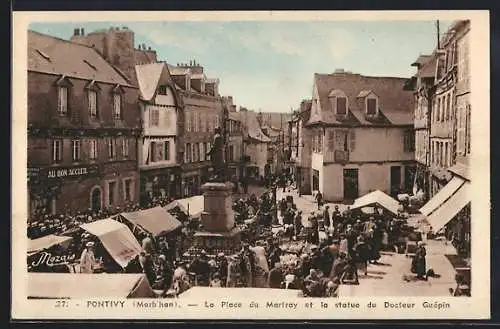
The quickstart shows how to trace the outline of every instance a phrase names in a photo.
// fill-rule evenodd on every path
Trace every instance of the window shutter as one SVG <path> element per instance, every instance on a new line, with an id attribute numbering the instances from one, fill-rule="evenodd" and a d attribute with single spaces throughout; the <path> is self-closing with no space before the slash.
<path id="1" fill-rule="evenodd" d="M 353 152 L 355 148 L 356 136 L 356 134 L 355 130 L 352 130 L 350 133 L 350 147 L 349 145 L 350 152 Z"/>
<path id="2" fill-rule="evenodd" d="M 457 130 L 457 154 L 460 155 L 464 155 L 465 153 L 465 120 L 464 115 L 465 109 L 462 105 L 461 107 L 457 109 L 457 121 L 458 125 Z"/>

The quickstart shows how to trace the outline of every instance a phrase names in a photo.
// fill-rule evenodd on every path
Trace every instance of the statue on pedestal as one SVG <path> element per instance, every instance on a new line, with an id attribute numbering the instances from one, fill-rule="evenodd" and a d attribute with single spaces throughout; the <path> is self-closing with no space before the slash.
<path id="1" fill-rule="evenodd" d="M 221 134 L 221 130 L 218 126 L 215 130 L 215 133 L 211 148 L 207 155 L 209 155 L 212 163 L 213 170 L 213 175 L 209 181 L 216 182 L 225 182 L 226 179 L 225 174 L 224 147 L 225 149 L 223 138 Z"/>

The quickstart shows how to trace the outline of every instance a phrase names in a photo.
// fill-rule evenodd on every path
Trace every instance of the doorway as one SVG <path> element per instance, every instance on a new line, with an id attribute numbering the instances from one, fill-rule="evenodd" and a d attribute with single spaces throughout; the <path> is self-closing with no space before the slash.
<path id="1" fill-rule="evenodd" d="M 344 201 L 354 201 L 359 196 L 358 193 L 358 169 L 344 169 L 343 172 L 344 194 Z"/>
<path id="2" fill-rule="evenodd" d="M 317 170 L 313 170 L 313 191 L 318 191 L 319 189 L 319 171 Z"/>
<path id="3" fill-rule="evenodd" d="M 392 196 L 396 196 L 400 192 L 401 184 L 401 167 L 399 166 L 391 166 L 390 171 L 390 182 L 391 190 L 390 192 Z"/>
<path id="4" fill-rule="evenodd" d="M 101 190 L 99 187 L 95 187 L 92 191 L 91 196 L 91 208 L 93 211 L 97 211 L 101 210 L 101 201 L 102 199 L 101 194 Z"/>

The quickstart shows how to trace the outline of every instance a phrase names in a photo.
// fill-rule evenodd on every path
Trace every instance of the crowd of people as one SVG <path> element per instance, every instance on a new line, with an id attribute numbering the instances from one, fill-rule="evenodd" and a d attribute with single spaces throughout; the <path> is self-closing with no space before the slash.
<path id="1" fill-rule="evenodd" d="M 322 297 L 335 296 L 338 286 L 342 284 L 359 284 L 359 275 L 367 275 L 368 264 L 378 264 L 383 251 L 398 251 L 402 242 L 401 238 L 407 235 L 405 221 L 379 207 L 374 207 L 373 212 L 366 214 L 358 209 L 352 210 L 348 207 L 342 213 L 337 205 L 332 209 L 323 203 L 322 196 L 316 197 L 318 208 L 306 215 L 299 209 L 291 195 L 276 201 L 276 191 L 283 183 L 286 189 L 286 179 L 277 180 L 269 189 L 258 197 L 254 194 L 235 200 L 233 207 L 236 222 L 243 230 L 241 250 L 232 254 L 221 252 L 213 254 L 206 250 L 200 250 L 189 259 L 183 258 L 181 252 L 184 248 L 164 237 L 154 238 L 144 231 L 133 232 L 142 245 L 142 252 L 123 270 L 107 257 L 102 257 L 105 252 L 97 238 L 78 229 L 79 225 L 119 214 L 144 209 L 137 205 L 128 205 L 123 209 L 117 208 L 58 215 L 49 215 L 45 208 L 38 211 L 29 223 L 28 236 L 34 238 L 49 234 L 70 235 L 74 232 L 70 250 L 81 256 L 77 259 L 80 273 L 94 273 L 105 267 L 116 267 L 115 271 L 143 272 L 154 289 L 161 290 L 164 296 L 175 296 L 195 285 L 215 287 L 265 287 L 300 290 L 304 296 Z M 426 279 L 425 247 L 419 242 L 411 269 L 419 278 Z M 166 198 L 151 199 L 146 207 L 167 206 L 172 200 Z M 186 238 L 197 228 L 184 225 L 180 233 Z M 183 217 L 182 211 L 175 216 Z M 186 218 L 181 218 L 181 222 L 186 222 Z"/>

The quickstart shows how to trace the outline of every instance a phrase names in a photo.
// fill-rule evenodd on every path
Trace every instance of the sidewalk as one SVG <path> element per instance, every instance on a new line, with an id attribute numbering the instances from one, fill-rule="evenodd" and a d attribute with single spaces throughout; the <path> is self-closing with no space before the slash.
<path id="1" fill-rule="evenodd" d="M 453 247 L 447 246 L 441 241 L 429 240 L 426 246 L 427 254 L 426 260 L 428 269 L 432 268 L 439 278 L 429 278 L 428 281 L 418 280 L 412 280 L 408 282 L 403 279 L 406 276 L 413 279 L 414 275 L 410 272 L 411 262 L 411 258 L 407 257 L 403 254 L 389 253 L 383 253 L 382 257 L 379 261 L 383 265 L 376 265 L 370 264 L 368 267 L 368 276 L 360 275 L 359 279 L 360 285 L 341 285 L 339 289 L 339 296 L 354 297 L 365 297 L 374 296 L 378 297 L 399 296 L 449 296 L 449 288 L 455 288 L 455 272 L 453 267 L 446 257 L 445 254 L 455 253 Z"/>

